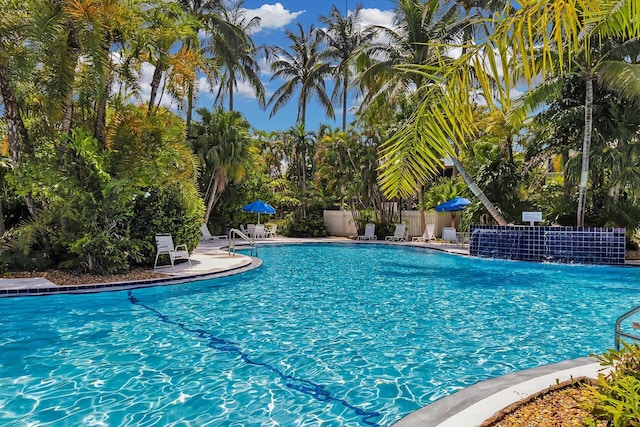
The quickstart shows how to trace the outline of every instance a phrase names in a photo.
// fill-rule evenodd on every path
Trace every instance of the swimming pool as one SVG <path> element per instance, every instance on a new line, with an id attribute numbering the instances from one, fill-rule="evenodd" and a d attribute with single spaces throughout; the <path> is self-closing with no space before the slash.
<path id="1" fill-rule="evenodd" d="M 281 425 L 387 425 L 443 396 L 481 380 L 518 370 L 602 351 L 613 345 L 613 327 L 616 317 L 640 302 L 640 268 L 540 264 L 468 258 L 406 247 L 320 244 L 260 247 L 263 267 L 241 275 L 187 284 L 99 294 L 0 299 L 0 424 L 5 426 L 44 425 L 148 426 Z"/>

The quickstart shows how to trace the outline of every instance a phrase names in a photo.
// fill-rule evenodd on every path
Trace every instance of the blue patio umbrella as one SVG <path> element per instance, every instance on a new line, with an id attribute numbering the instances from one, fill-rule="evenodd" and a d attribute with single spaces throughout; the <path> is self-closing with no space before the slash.
<path id="1" fill-rule="evenodd" d="M 461 197 L 457 197 L 452 199 L 438 205 L 435 209 L 439 212 L 451 212 L 451 226 L 455 228 L 455 212 L 460 211 L 466 208 L 472 202 L 465 198 Z"/>
<path id="2" fill-rule="evenodd" d="M 257 200 L 244 206 L 242 209 L 244 212 L 257 213 L 258 215 L 258 225 L 260 222 L 260 214 L 273 214 L 277 211 L 272 206 L 265 202 L 261 200 Z"/>
<path id="3" fill-rule="evenodd" d="M 440 205 L 436 206 L 436 211 L 441 212 L 451 212 L 460 211 L 466 208 L 472 202 L 465 198 L 461 197 L 457 197 L 452 199 L 440 204 Z"/>

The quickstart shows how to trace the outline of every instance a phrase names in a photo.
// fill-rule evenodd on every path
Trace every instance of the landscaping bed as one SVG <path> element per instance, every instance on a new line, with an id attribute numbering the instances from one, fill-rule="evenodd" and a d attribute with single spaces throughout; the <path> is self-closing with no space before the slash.
<path id="1" fill-rule="evenodd" d="M 143 280 L 169 277 L 165 274 L 158 273 L 141 268 L 137 268 L 126 273 L 118 274 L 101 275 L 93 274 L 74 274 L 69 272 L 58 270 L 51 270 L 44 272 L 12 272 L 3 274 L 2 278 L 44 278 L 59 286 L 73 286 L 89 284 L 118 282 L 129 281 L 139 281 Z"/>

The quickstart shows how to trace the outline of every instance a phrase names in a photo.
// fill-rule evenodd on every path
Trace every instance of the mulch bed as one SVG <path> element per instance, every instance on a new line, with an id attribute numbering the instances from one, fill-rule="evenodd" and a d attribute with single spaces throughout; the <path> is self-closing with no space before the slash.
<path id="1" fill-rule="evenodd" d="M 75 274 L 68 272 L 57 270 L 51 270 L 44 272 L 12 272 L 3 274 L 1 278 L 37 278 L 41 277 L 46 279 L 59 286 L 72 286 L 99 283 L 104 283 L 130 281 L 135 281 L 168 277 L 168 275 L 148 271 L 142 268 L 136 268 L 126 273 L 120 274 L 101 275 L 89 274 Z"/>
<path id="2" fill-rule="evenodd" d="M 589 380 L 585 378 L 557 385 L 530 396 L 505 408 L 483 423 L 480 427 L 581 427 L 585 425 L 584 420 L 590 418 L 589 413 L 580 406 L 580 402 L 585 400 L 584 385 Z M 605 422 L 598 422 L 595 426 L 602 427 L 606 426 Z"/>

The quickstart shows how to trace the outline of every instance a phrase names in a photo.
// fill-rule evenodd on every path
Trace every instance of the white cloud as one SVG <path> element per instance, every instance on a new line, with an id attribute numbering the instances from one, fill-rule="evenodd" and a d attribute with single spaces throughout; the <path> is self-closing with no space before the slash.
<path id="1" fill-rule="evenodd" d="M 234 101 L 239 100 L 257 100 L 256 95 L 254 90 L 248 82 L 242 81 L 238 81 L 238 84 L 234 93 Z M 201 77 L 198 79 L 199 97 L 213 97 L 217 94 L 220 87 L 219 85 L 211 86 L 208 81 L 205 77 Z M 225 95 L 225 103 L 229 103 L 227 98 Z"/>
<path id="2" fill-rule="evenodd" d="M 249 21 L 255 17 L 259 17 L 261 19 L 259 31 L 266 29 L 276 29 L 284 27 L 306 11 L 304 10 L 296 12 L 292 12 L 284 8 L 280 2 L 273 4 L 265 4 L 257 9 L 247 9 L 243 8 L 242 10 L 245 14 L 245 18 Z"/>
<path id="3" fill-rule="evenodd" d="M 395 29 L 395 27 L 393 23 L 395 12 L 391 10 L 382 10 L 375 8 L 363 8 L 360 12 L 360 17 L 362 26 L 365 27 L 371 25 L 383 26 L 388 28 Z"/>

